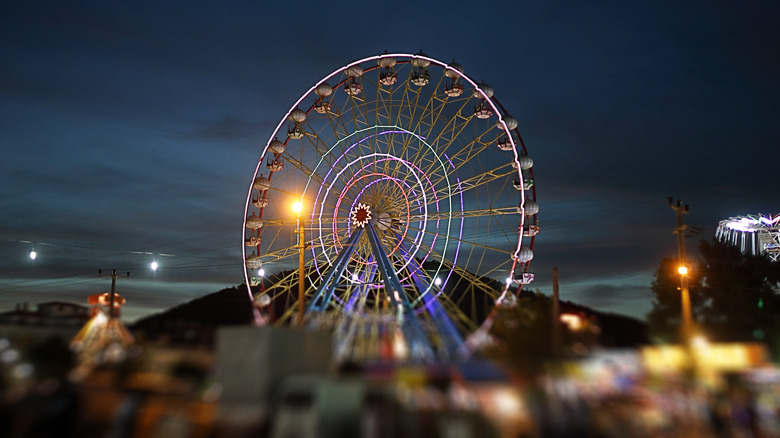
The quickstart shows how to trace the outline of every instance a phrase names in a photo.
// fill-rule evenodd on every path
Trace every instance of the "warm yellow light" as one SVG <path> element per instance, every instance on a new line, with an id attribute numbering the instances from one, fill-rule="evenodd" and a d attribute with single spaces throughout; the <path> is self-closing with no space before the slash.
<path id="1" fill-rule="evenodd" d="M 678 273 L 681 275 L 686 275 L 688 274 L 688 270 L 686 266 L 682 266 L 678 267 Z"/>
<path id="2" fill-rule="evenodd" d="M 302 210 L 302 202 L 298 201 L 296 201 L 292 206 L 292 210 L 296 213 L 300 213 Z"/>
<path id="3" fill-rule="evenodd" d="M 567 325 L 570 330 L 579 330 L 583 328 L 583 323 L 582 319 L 579 315 L 567 313 L 559 314 L 559 320 L 563 323 Z"/>
<path id="4" fill-rule="evenodd" d="M 691 340 L 691 345 L 696 348 L 704 348 L 708 346 L 708 342 L 707 338 L 701 335 L 696 335 L 698 336 L 694 336 Z"/>

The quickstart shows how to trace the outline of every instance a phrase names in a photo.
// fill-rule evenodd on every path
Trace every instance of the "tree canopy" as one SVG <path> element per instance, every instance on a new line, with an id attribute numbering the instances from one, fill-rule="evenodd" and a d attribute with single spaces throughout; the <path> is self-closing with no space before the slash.
<path id="1" fill-rule="evenodd" d="M 780 320 L 775 313 L 780 307 L 780 296 L 777 291 L 780 284 L 780 263 L 772 262 L 767 257 L 742 254 L 738 248 L 715 240 L 699 242 L 700 259 L 689 266 L 689 286 L 695 331 L 704 335 L 710 340 L 720 342 L 751 341 L 763 341 L 776 352 L 780 340 Z M 680 276 L 677 272 L 677 259 L 663 258 L 656 273 L 652 288 L 655 297 L 652 309 L 647 317 L 651 335 L 655 340 L 674 341 L 678 339 L 681 320 Z"/>

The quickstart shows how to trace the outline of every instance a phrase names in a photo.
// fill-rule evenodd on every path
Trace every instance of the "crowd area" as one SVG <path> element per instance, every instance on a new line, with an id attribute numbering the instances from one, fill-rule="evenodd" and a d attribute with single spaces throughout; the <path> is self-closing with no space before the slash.
<path id="1" fill-rule="evenodd" d="M 770 362 L 712 367 L 705 362 L 683 369 L 670 362 L 648 363 L 648 356 L 637 350 L 595 352 L 587 357 L 550 364 L 540 374 L 522 375 L 486 361 L 475 366 L 506 371 L 465 374 L 438 366 L 433 374 L 424 364 L 407 364 L 378 375 L 355 369 L 312 378 L 282 382 L 257 423 L 234 425 L 225 414 L 220 381 L 208 369 L 184 363 L 152 372 L 149 367 L 128 366 L 132 360 L 94 368 L 89 374 L 74 374 L 76 364 L 66 343 L 50 338 L 21 355 L 6 341 L 0 343 L 0 436 L 12 438 L 35 437 L 192 437 L 425 437 L 460 438 L 521 437 L 667 437 L 780 438 L 780 371 Z"/>

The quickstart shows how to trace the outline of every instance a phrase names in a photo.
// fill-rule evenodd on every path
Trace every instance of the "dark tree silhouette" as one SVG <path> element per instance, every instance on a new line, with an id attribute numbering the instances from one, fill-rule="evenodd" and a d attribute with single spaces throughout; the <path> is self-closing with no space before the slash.
<path id="1" fill-rule="evenodd" d="M 730 342 L 737 341 L 764 341 L 771 349 L 776 350 L 779 339 L 777 333 L 780 327 L 776 313 L 780 304 L 780 297 L 777 292 L 780 285 L 780 263 L 772 262 L 764 256 L 744 255 L 735 247 L 714 240 L 700 242 L 699 249 L 701 260 L 695 264 L 689 275 L 693 316 L 697 331 L 705 335 L 712 341 Z M 652 286 L 655 298 L 648 320 L 651 335 L 655 340 L 675 341 L 680 322 L 680 307 L 679 276 L 676 272 L 676 259 L 662 259 Z"/>

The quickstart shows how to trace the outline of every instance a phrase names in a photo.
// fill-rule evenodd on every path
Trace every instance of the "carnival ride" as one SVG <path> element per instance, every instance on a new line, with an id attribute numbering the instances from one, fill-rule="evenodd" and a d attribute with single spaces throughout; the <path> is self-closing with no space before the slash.
<path id="1" fill-rule="evenodd" d="M 386 53 L 352 62 L 319 80 L 292 105 L 277 126 L 260 155 L 249 190 L 244 213 L 245 279 L 250 296 L 263 307 L 283 308 L 274 317 L 276 324 L 300 324 L 334 332 L 339 358 L 354 360 L 384 357 L 420 359 L 452 357 L 466 335 L 476 330 L 485 315 L 482 309 L 513 300 L 512 292 L 533 280 L 530 264 L 535 236 L 539 230 L 532 164 L 517 128 L 518 123 L 497 100 L 490 85 L 473 81 L 456 62 L 445 63 L 423 54 Z M 297 203 L 298 213 L 291 212 L 291 204 Z"/>
<path id="2" fill-rule="evenodd" d="M 721 220 L 716 231 L 716 238 L 720 241 L 738 247 L 743 254 L 762 255 L 773 261 L 780 261 L 780 213 L 774 216 L 760 214 L 754 215 L 748 215 L 732 217 L 728 219 Z"/>

